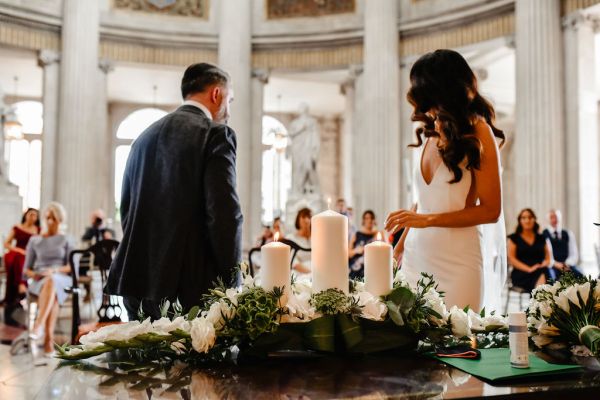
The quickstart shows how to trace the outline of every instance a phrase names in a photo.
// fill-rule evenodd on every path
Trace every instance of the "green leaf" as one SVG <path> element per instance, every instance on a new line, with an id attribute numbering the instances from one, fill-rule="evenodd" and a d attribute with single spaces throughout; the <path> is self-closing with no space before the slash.
<path id="1" fill-rule="evenodd" d="M 349 349 L 353 347 L 359 343 L 363 340 L 363 335 L 361 329 L 360 324 L 352 320 L 350 316 L 342 314 L 338 314 L 336 317 L 337 323 L 340 329 L 346 348 Z"/>
<path id="2" fill-rule="evenodd" d="M 160 306 L 160 311 L 161 317 L 167 317 L 170 306 L 170 302 L 168 299 L 164 299 Z"/>
<path id="3" fill-rule="evenodd" d="M 483 307 L 480 313 L 480 317 L 483 317 L 481 318 L 485 317 L 485 307 Z"/>
<path id="4" fill-rule="evenodd" d="M 389 300 L 386 304 L 388 308 L 388 313 L 391 319 L 396 325 L 400 326 L 404 326 L 405 324 L 404 320 L 401 314 L 397 305 L 390 301 Z"/>
<path id="5" fill-rule="evenodd" d="M 308 348 L 314 350 L 328 352 L 335 352 L 335 316 L 327 315 L 310 321 L 306 326 L 305 333 L 305 341 Z"/>
<path id="6" fill-rule="evenodd" d="M 408 288 L 404 287 L 398 287 L 391 292 L 388 296 L 388 300 L 397 305 L 399 310 L 404 313 L 408 312 L 414 305 L 416 300 L 415 294 Z"/>
<path id="7" fill-rule="evenodd" d="M 193 306 L 188 313 L 187 318 L 188 321 L 190 321 L 196 318 L 198 315 L 200 311 L 200 308 L 197 306 Z"/>

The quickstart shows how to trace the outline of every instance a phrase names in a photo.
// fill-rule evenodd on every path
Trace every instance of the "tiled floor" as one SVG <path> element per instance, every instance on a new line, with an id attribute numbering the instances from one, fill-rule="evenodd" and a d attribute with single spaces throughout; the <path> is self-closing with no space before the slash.
<path id="1" fill-rule="evenodd" d="M 43 359 L 48 364 L 41 366 L 35 366 L 34 359 L 31 354 L 27 354 L 12 356 L 9 354 L 10 346 L 6 345 L 0 345 L 0 399 L 23 400 L 34 399 L 38 398 L 37 395 L 45 384 L 58 363 L 57 359 Z"/>

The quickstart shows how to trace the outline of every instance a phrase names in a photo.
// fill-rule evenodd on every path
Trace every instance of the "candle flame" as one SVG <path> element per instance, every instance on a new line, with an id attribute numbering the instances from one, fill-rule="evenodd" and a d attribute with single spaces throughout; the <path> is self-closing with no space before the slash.
<path id="1" fill-rule="evenodd" d="M 376 236 L 376 240 L 378 241 L 382 241 L 382 236 L 381 232 L 378 232 Z"/>
<path id="2" fill-rule="evenodd" d="M 280 233 L 279 232 L 275 232 L 274 237 L 274 241 L 277 242 L 278 242 L 280 237 Z"/>
<path id="3" fill-rule="evenodd" d="M 331 210 L 331 197 L 329 197 L 328 196 L 327 201 L 328 210 Z"/>

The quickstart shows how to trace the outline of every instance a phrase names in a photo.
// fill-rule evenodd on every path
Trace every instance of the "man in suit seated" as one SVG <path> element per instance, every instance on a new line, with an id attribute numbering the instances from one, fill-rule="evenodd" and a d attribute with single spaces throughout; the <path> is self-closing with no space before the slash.
<path id="1" fill-rule="evenodd" d="M 201 298 L 219 277 L 228 285 L 239 279 L 235 273 L 241 257 L 241 235 L 242 217 L 236 187 L 236 133 L 226 125 L 233 94 L 230 77 L 225 71 L 213 65 L 202 63 L 188 66 L 181 83 L 183 105 L 147 128 L 132 145 L 123 178 L 121 209 L 123 237 L 112 264 L 106 289 L 107 294 L 122 295 L 130 319 L 135 319 L 140 305 L 145 315 L 155 319 L 160 318 L 159 306 L 162 299 L 179 300 L 185 310 L 199 303 Z"/>
<path id="2" fill-rule="evenodd" d="M 551 209 L 548 213 L 548 218 L 549 226 L 543 232 L 544 237 L 550 241 L 552 248 L 554 261 L 554 265 L 550 268 L 549 273 L 551 278 L 557 280 L 566 272 L 570 272 L 577 276 L 584 276 L 577 267 L 578 257 L 578 253 L 577 244 L 573 233 L 569 230 L 563 228 L 562 223 L 562 214 L 560 210 Z"/>

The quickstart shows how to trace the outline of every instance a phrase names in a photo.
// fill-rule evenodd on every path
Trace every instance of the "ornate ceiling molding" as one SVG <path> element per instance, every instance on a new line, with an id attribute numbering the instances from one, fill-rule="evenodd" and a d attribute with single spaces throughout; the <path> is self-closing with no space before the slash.
<path id="1" fill-rule="evenodd" d="M 600 0 L 562 0 L 561 7 L 561 12 L 563 16 L 570 14 L 575 11 L 587 8 L 595 5 L 600 4 Z"/>
<path id="2" fill-rule="evenodd" d="M 265 0 L 266 14 L 266 18 L 270 20 L 288 18 L 317 17 L 328 15 L 335 15 L 349 13 L 354 13 L 356 9 L 356 0 Z"/>
<path id="3" fill-rule="evenodd" d="M 166 14 L 169 15 L 200 18 L 204 19 L 208 19 L 209 9 L 208 4 L 208 0 L 114 0 L 114 9 Z"/>

